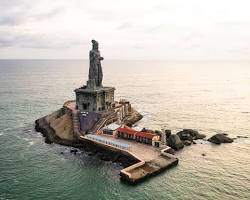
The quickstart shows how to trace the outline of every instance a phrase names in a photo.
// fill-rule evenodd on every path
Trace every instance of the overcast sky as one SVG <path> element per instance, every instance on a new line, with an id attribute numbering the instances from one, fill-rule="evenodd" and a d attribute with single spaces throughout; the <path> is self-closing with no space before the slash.
<path id="1" fill-rule="evenodd" d="M 0 59 L 15 58 L 32 59 L 36 58 L 55 59 L 60 58 L 71 59 L 88 59 L 88 52 L 91 46 L 90 39 L 96 39 L 100 44 L 100 50 L 105 59 L 164 59 L 168 60 L 199 59 L 226 59 L 245 60 L 250 58 L 250 0 L 0 0 Z"/>

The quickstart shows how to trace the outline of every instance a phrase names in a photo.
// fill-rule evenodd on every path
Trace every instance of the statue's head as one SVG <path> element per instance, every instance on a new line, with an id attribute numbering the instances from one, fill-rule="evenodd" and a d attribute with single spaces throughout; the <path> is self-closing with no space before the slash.
<path id="1" fill-rule="evenodd" d="M 98 42 L 95 40 L 90 41 L 92 42 L 92 48 L 96 50 L 98 50 Z"/>

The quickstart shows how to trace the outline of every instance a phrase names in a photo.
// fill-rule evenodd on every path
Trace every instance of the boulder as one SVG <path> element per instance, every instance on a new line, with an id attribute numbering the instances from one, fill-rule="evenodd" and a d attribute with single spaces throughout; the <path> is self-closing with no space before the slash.
<path id="1" fill-rule="evenodd" d="M 198 131 L 191 129 L 183 129 L 183 133 L 184 132 L 191 135 L 193 137 L 195 137 L 198 133 L 199 135 Z"/>
<path id="2" fill-rule="evenodd" d="M 175 134 L 171 135 L 170 136 L 168 139 L 168 146 L 169 146 L 175 150 L 178 150 L 183 148 L 184 146 L 183 142 L 181 141 L 179 136 Z"/>
<path id="3" fill-rule="evenodd" d="M 70 153 L 73 153 L 75 154 L 79 151 L 77 149 L 72 149 L 71 148 Z"/>
<path id="4" fill-rule="evenodd" d="M 237 138 L 249 138 L 246 136 L 237 136 Z"/>
<path id="5" fill-rule="evenodd" d="M 201 139 L 207 138 L 206 137 L 206 135 L 204 134 L 197 133 L 197 134 L 194 138 L 194 140 Z"/>
<path id="6" fill-rule="evenodd" d="M 158 130 L 155 130 L 154 133 L 159 136 L 162 136 L 162 132 Z"/>
<path id="7" fill-rule="evenodd" d="M 171 134 L 171 130 L 167 129 L 165 130 L 166 138 L 169 138 Z"/>
<path id="8" fill-rule="evenodd" d="M 189 146 L 193 143 L 189 140 L 184 140 L 183 142 L 185 146 Z"/>
<path id="9" fill-rule="evenodd" d="M 178 136 L 179 134 L 180 139 L 183 140 L 187 140 L 191 141 L 199 139 L 203 139 L 207 136 L 203 134 L 201 134 L 197 131 L 192 129 L 183 129 L 183 130 L 177 133 Z"/>
<path id="10" fill-rule="evenodd" d="M 185 132 L 184 130 L 177 133 L 177 134 L 181 140 L 186 141 L 186 140 L 193 141 L 193 137 L 189 132 Z"/>
<path id="11" fill-rule="evenodd" d="M 232 143 L 233 141 L 234 140 L 226 135 L 228 134 L 215 134 L 215 135 L 208 139 L 208 141 L 215 144 L 228 143 Z"/>

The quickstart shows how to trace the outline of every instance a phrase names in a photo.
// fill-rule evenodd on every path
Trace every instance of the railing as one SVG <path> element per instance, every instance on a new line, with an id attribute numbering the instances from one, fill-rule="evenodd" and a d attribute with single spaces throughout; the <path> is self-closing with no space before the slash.
<path id="1" fill-rule="evenodd" d="M 104 118 L 101 118 L 97 123 L 95 126 L 90 132 L 94 133 L 98 131 L 104 126 L 105 126 L 105 124 L 110 120 L 114 120 L 112 119 L 116 118 L 117 113 L 115 112 L 109 115 Z"/>
<path id="2" fill-rule="evenodd" d="M 107 145 L 117 148 L 122 150 L 131 151 L 131 145 L 120 143 L 119 142 L 110 140 L 106 138 L 101 138 L 100 136 L 88 134 L 89 135 L 81 136 L 81 138 L 84 138 L 94 141 Z"/>

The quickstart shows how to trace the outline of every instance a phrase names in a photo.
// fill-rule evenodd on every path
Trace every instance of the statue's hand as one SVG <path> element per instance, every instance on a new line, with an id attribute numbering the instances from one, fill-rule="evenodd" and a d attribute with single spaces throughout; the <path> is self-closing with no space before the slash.
<path id="1" fill-rule="evenodd" d="M 102 57 L 100 57 L 99 60 L 104 60 L 104 58 Z"/>

